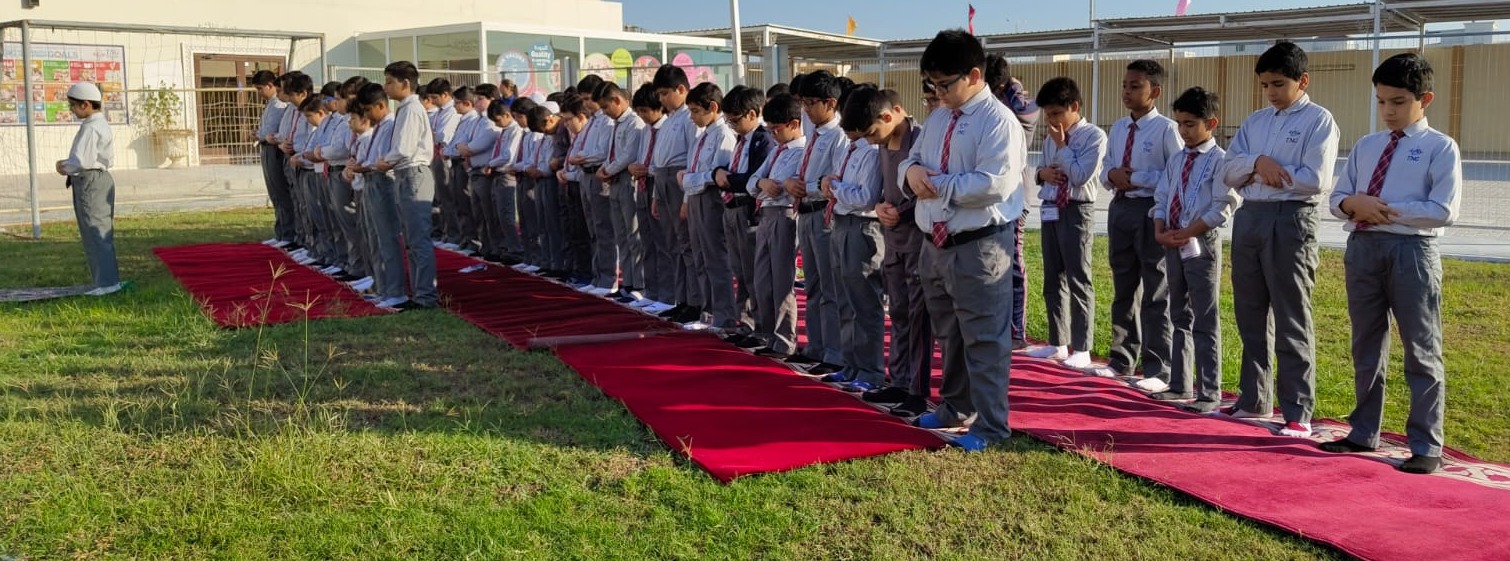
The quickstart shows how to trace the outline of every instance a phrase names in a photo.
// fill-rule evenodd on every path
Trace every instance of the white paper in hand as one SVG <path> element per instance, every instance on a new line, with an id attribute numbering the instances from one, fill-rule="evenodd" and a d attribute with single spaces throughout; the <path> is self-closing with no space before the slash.
<path id="1" fill-rule="evenodd" d="M 1189 260 L 1202 256 L 1202 249 L 1197 238 L 1190 238 L 1180 249 L 1180 256 L 1182 260 Z"/>

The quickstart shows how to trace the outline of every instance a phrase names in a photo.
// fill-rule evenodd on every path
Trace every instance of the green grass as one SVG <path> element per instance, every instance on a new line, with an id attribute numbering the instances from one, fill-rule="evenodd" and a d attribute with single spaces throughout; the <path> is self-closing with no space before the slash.
<path id="1" fill-rule="evenodd" d="M 657 443 L 630 415 L 548 355 L 518 352 L 446 312 L 434 311 L 226 332 L 211 325 L 150 252 L 152 246 L 263 239 L 271 213 L 251 210 L 152 216 L 121 220 L 118 244 L 130 290 L 114 297 L 0 305 L 0 558 L 41 559 L 471 559 L 1158 559 L 1212 556 L 1262 560 L 1339 558 L 1330 550 L 1218 512 L 1177 493 L 1125 476 L 1085 458 L 1021 439 L 988 453 L 915 452 L 747 478 L 722 486 Z M 1510 339 L 1510 267 L 1453 261 L 1447 263 L 1448 443 L 1491 460 L 1510 461 L 1510 423 L 1495 367 L 1508 361 L 1499 343 Z M 1317 298 L 1321 415 L 1344 416 L 1352 402 L 1339 254 L 1326 252 Z M 0 287 L 67 285 L 83 282 L 83 259 L 72 224 L 49 224 L 44 241 L 0 240 Z M 1387 427 L 1399 430 L 1405 412 L 1403 384 L 1394 379 Z M 1104 316 L 1110 295 L 1103 247 L 1097 258 L 1098 310 Z M 1228 381 L 1235 380 L 1236 334 L 1227 326 Z M 1042 311 L 1030 308 L 1031 332 L 1042 337 Z M 1028 264 L 1036 263 L 1036 235 L 1030 235 Z"/>

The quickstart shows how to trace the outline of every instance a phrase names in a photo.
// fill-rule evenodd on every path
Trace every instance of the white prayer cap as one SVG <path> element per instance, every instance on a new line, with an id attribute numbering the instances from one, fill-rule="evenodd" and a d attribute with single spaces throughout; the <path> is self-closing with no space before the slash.
<path id="1" fill-rule="evenodd" d="M 537 104 L 544 104 L 547 100 L 547 96 L 542 93 L 537 91 L 527 97 Z"/>
<path id="2" fill-rule="evenodd" d="M 67 97 L 78 100 L 100 102 L 102 101 L 102 95 L 99 88 L 92 83 L 84 82 L 73 84 L 67 91 Z"/>
<path id="3" fill-rule="evenodd" d="M 550 115 L 556 115 L 560 113 L 560 108 L 559 104 L 553 101 L 546 101 L 539 104 L 544 107 L 548 110 Z"/>

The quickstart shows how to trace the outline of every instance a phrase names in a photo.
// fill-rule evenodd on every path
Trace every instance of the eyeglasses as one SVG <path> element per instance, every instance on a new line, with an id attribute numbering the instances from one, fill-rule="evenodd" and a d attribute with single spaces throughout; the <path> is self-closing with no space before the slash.
<path id="1" fill-rule="evenodd" d="M 949 88 L 965 78 L 965 73 L 948 80 L 941 82 L 934 82 L 929 79 L 922 80 L 922 86 L 925 93 L 943 92 L 947 92 Z"/>

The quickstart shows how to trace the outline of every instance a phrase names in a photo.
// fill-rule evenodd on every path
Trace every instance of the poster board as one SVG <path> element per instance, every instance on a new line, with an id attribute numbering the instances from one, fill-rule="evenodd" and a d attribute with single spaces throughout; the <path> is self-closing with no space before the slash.
<path id="1" fill-rule="evenodd" d="M 36 124 L 72 124 L 74 119 L 68 108 L 66 92 L 71 85 L 80 81 L 94 82 L 101 88 L 103 96 L 102 109 L 108 123 L 127 124 L 129 117 L 125 73 L 125 46 L 40 43 L 32 43 L 31 63 L 32 92 L 26 92 L 22 71 L 23 59 L 20 42 L 5 42 L 0 60 L 0 125 L 24 125 L 29 118 L 35 119 Z"/>

